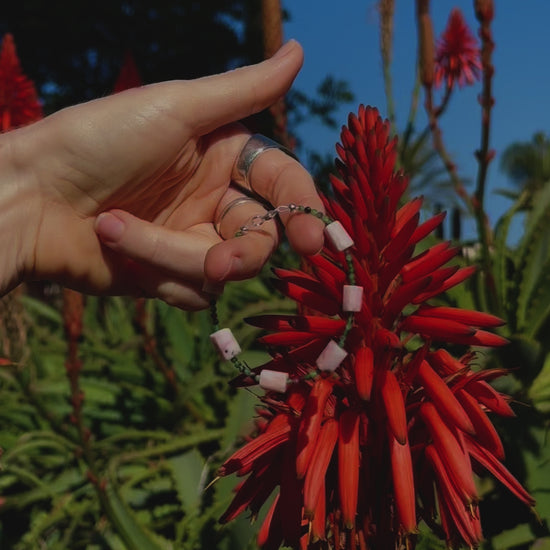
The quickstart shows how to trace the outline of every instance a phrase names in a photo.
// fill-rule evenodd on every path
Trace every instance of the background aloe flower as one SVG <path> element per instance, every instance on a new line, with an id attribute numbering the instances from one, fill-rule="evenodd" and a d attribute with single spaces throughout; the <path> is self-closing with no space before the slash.
<path id="1" fill-rule="evenodd" d="M 435 84 L 438 88 L 444 80 L 447 88 L 452 88 L 456 82 L 461 86 L 472 83 L 479 78 L 481 69 L 480 52 L 477 42 L 467 25 L 460 9 L 454 8 L 450 15 L 446 28 L 437 43 L 435 73 Z"/>
<path id="2" fill-rule="evenodd" d="M 16 51 L 12 35 L 8 33 L 4 36 L 0 51 L 0 131 L 4 132 L 17 127 L 33 122 L 42 118 L 42 110 L 33 82 L 23 74 Z"/>
<path id="3" fill-rule="evenodd" d="M 530 507 L 535 502 L 501 463 L 505 451 L 487 413 L 514 415 L 506 398 L 487 383 L 504 372 L 500 370 L 472 370 L 476 355 L 468 346 L 499 346 L 507 341 L 486 329 L 503 324 L 493 315 L 426 303 L 468 277 L 473 269 L 446 265 L 458 252 L 446 242 L 427 248 L 417 245 L 441 223 L 443 214 L 420 223 L 421 198 L 400 205 L 408 182 L 404 174 L 395 170 L 397 140 L 389 137 L 389 123 L 381 119 L 376 109 L 361 106 L 357 116 L 351 114 L 337 146 L 339 177 L 331 177 L 333 197 L 325 199 L 327 212 L 341 223 L 356 242 L 351 252 L 356 281 L 364 289 L 362 306 L 344 345 L 349 354 L 335 373 L 316 374 L 315 360 L 330 340 L 341 337 L 348 314 L 342 311 L 342 292 L 346 279 L 344 254 L 327 247 L 318 255 L 308 258 L 308 272 L 278 269 L 275 285 L 281 292 L 320 315 L 264 315 L 247 321 L 270 332 L 260 340 L 270 348 L 273 360 L 255 369 L 287 372 L 291 381 L 285 393 L 266 392 L 257 435 L 223 464 L 219 473 L 246 477 L 221 521 L 229 521 L 248 508 L 255 517 L 272 492 L 277 494 L 261 527 L 259 543 L 265 548 L 277 548 L 284 543 L 295 548 L 313 548 L 319 540 L 336 549 L 413 547 L 419 520 L 423 520 L 453 546 L 462 543 L 474 548 L 482 539 L 474 472 L 489 471 Z M 446 343 L 464 345 L 466 353 L 458 360 L 441 346 Z M 235 382 L 246 385 L 253 381 L 240 376 Z"/>

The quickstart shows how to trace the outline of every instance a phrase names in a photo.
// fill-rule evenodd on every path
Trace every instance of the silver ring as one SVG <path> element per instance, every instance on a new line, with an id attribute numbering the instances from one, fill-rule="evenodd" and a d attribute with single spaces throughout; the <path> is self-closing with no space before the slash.
<path id="1" fill-rule="evenodd" d="M 246 196 L 242 196 L 244 197 L 239 197 L 229 202 L 224 208 L 214 221 L 214 226 L 217 233 L 221 236 L 220 229 L 221 223 L 226 215 L 234 208 L 248 202 L 253 202 L 261 206 L 261 205 L 256 199 Z"/>
<path id="2" fill-rule="evenodd" d="M 248 178 L 250 171 L 255 160 L 263 153 L 271 149 L 278 149 L 294 159 L 298 160 L 295 154 L 291 151 L 277 142 L 270 139 L 261 134 L 253 134 L 244 145 L 236 161 L 236 170 L 238 178 L 234 182 L 253 192 L 253 190 Z"/>

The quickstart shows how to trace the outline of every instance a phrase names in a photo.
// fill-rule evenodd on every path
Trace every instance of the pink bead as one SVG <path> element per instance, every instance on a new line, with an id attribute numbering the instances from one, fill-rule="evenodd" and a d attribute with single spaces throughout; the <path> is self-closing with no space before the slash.
<path id="1" fill-rule="evenodd" d="M 322 371 L 328 371 L 333 372 L 341 363 L 348 354 L 345 350 L 338 345 L 335 341 L 331 340 L 318 357 L 316 361 L 317 368 Z"/>
<path id="2" fill-rule="evenodd" d="M 327 225 L 324 230 L 328 238 L 335 248 L 339 251 L 343 251 L 350 247 L 354 245 L 354 241 L 346 231 L 342 225 L 339 221 L 334 221 Z"/>
<path id="3" fill-rule="evenodd" d="M 259 384 L 261 388 L 267 391 L 274 391 L 280 393 L 284 393 L 286 390 L 289 377 L 286 372 L 281 372 L 265 369 L 261 371 L 259 379 Z"/>
<path id="4" fill-rule="evenodd" d="M 241 349 L 237 341 L 229 328 L 223 328 L 211 334 L 210 338 L 222 358 L 226 360 L 233 358 L 241 352 Z"/>
<path id="5" fill-rule="evenodd" d="M 360 311 L 362 306 L 363 288 L 362 286 L 350 285 L 343 285 L 343 311 L 348 312 L 356 312 Z"/>

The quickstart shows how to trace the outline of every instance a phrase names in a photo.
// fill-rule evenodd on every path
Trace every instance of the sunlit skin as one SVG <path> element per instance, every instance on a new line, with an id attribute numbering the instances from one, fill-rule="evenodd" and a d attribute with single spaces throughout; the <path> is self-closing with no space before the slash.
<path id="1" fill-rule="evenodd" d="M 84 292 L 157 297 L 187 310 L 207 307 L 209 296 L 202 291 L 205 281 L 219 287 L 226 281 L 248 278 L 257 274 L 278 243 L 278 231 L 273 221 L 245 237 L 221 239 L 212 224 L 223 207 L 239 194 L 231 185 L 236 159 L 250 134 L 238 121 L 269 106 L 285 94 L 303 63 L 302 48 L 292 40 L 268 61 L 222 74 L 191 81 L 166 82 L 134 89 L 60 111 L 36 123 L 0 136 L 0 191 L 2 267 L 0 273 L 0 293 L 4 293 L 24 280 L 50 279 Z M 250 182 L 256 192 L 273 205 L 296 203 L 323 209 L 309 173 L 296 161 L 279 150 L 271 150 L 258 157 L 251 170 Z M 321 248 L 323 223 L 306 215 L 283 218 L 290 243 L 301 254 L 313 254 Z M 253 215 L 265 211 L 258 203 L 247 202 L 223 219 L 222 235 L 230 236 Z"/>

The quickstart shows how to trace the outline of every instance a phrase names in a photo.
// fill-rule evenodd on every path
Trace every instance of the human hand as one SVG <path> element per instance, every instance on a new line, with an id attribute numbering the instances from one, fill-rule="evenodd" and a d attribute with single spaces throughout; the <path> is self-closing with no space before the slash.
<path id="1" fill-rule="evenodd" d="M 7 167 L 0 179 L 7 184 L 0 189 L 0 206 L 12 222 L 11 234 L 18 232 L 16 240 L 4 234 L 7 252 L 4 271 L 0 273 L 0 290 L 4 292 L 22 279 L 50 279 L 84 292 L 157 297 L 187 310 L 207 307 L 208 295 L 201 291 L 206 280 L 215 285 L 256 275 L 277 244 L 277 230 L 273 222 L 242 237 L 221 239 L 212 224 L 224 207 L 240 193 L 229 184 L 235 177 L 234 164 L 250 133 L 236 121 L 270 106 L 288 90 L 302 63 L 302 50 L 296 42 L 290 42 L 272 58 L 257 65 L 206 78 L 189 81 L 176 81 L 145 86 L 63 110 L 35 124 L 0 136 L 0 163 Z M 249 176 L 253 190 L 275 206 L 292 202 L 323 209 L 311 179 L 303 167 L 276 148 L 258 156 Z M 313 254 L 322 247 L 322 222 L 309 216 L 291 216 L 284 221 L 291 245 L 301 254 Z M 253 215 L 266 212 L 258 203 L 246 202 L 224 217 L 220 234 L 230 236 Z M 5 207 L 11 196 L 18 198 L 9 209 Z"/>

